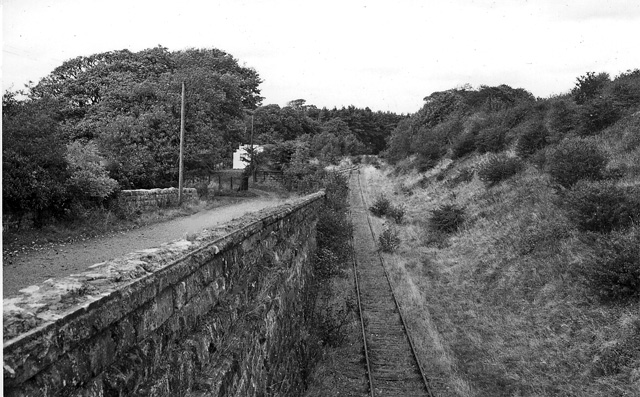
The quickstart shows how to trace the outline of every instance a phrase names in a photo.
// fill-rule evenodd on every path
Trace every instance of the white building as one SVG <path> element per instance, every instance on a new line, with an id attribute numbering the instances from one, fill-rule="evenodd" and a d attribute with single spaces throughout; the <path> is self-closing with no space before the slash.
<path id="1" fill-rule="evenodd" d="M 244 169 L 248 165 L 248 151 L 251 147 L 251 145 L 240 145 L 238 150 L 234 151 L 233 156 L 233 169 Z M 253 145 L 256 153 L 260 153 L 264 150 L 262 146 L 258 145 Z M 242 159 L 247 159 L 246 161 Z"/>

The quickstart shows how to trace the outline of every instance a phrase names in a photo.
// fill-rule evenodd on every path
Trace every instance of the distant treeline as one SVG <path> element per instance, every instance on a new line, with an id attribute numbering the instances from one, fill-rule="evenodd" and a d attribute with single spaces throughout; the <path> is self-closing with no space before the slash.
<path id="1" fill-rule="evenodd" d="M 390 136 L 385 155 L 393 164 L 408 158 L 412 159 L 410 166 L 423 171 L 432 167 L 441 159 L 446 156 L 456 159 L 471 153 L 500 152 L 513 146 L 520 157 L 528 157 L 548 145 L 555 144 L 569 136 L 584 137 L 594 135 L 626 116 L 638 111 L 640 107 L 640 70 L 636 69 L 621 74 L 613 79 L 606 73 L 589 72 L 577 78 L 575 86 L 568 93 L 547 98 L 536 98 L 526 90 L 503 85 L 495 87 L 481 86 L 477 89 L 467 86 L 434 93 L 424 98 L 425 104 L 418 112 L 402 120 Z"/>

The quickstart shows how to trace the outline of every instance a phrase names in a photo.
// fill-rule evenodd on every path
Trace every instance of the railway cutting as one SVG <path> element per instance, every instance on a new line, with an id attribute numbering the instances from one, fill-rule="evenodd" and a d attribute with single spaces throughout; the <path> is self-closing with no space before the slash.
<path id="1" fill-rule="evenodd" d="M 353 229 L 354 268 L 364 340 L 364 352 L 368 375 L 370 396 L 421 396 L 433 397 L 428 382 L 421 369 L 417 359 L 399 307 L 396 300 L 381 257 L 377 248 L 375 236 L 370 223 L 367 203 L 362 190 L 359 171 L 353 171 L 350 177 L 350 200 Z"/>

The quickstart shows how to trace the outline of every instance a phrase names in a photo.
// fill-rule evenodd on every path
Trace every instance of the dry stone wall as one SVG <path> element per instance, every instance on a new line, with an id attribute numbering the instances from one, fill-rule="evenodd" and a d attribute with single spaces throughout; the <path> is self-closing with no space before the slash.
<path id="1" fill-rule="evenodd" d="M 134 209 L 147 210 L 157 208 L 177 205 L 178 199 L 178 188 L 169 188 L 159 189 L 147 189 L 125 190 L 121 191 L 118 200 L 119 204 Z M 183 200 L 187 201 L 197 199 L 198 195 L 195 188 L 183 188 Z"/>
<path id="2" fill-rule="evenodd" d="M 249 215 L 213 230 L 203 232 L 194 239 L 177 241 L 93 266 L 82 274 L 48 280 L 44 284 L 23 289 L 19 297 L 4 300 L 4 396 L 227 396 L 300 395 L 304 385 L 300 368 L 305 368 L 307 344 L 303 312 L 305 289 L 313 276 L 310 261 L 316 246 L 316 224 L 324 193 L 320 192 L 283 206 Z"/>

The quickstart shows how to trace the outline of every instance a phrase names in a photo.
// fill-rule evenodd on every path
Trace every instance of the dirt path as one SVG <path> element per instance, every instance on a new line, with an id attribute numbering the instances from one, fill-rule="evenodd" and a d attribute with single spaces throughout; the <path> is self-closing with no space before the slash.
<path id="1" fill-rule="evenodd" d="M 84 271 L 88 266 L 121 256 L 134 251 L 158 246 L 164 243 L 183 238 L 188 234 L 238 218 L 246 213 L 281 204 L 285 200 L 274 198 L 261 198 L 204 211 L 188 216 L 113 235 L 67 244 L 61 244 L 40 250 L 28 252 L 16 258 L 11 264 L 3 265 L 3 297 L 7 298 L 17 294 L 19 290 L 28 286 L 40 283 L 50 278 L 64 276 Z"/>

